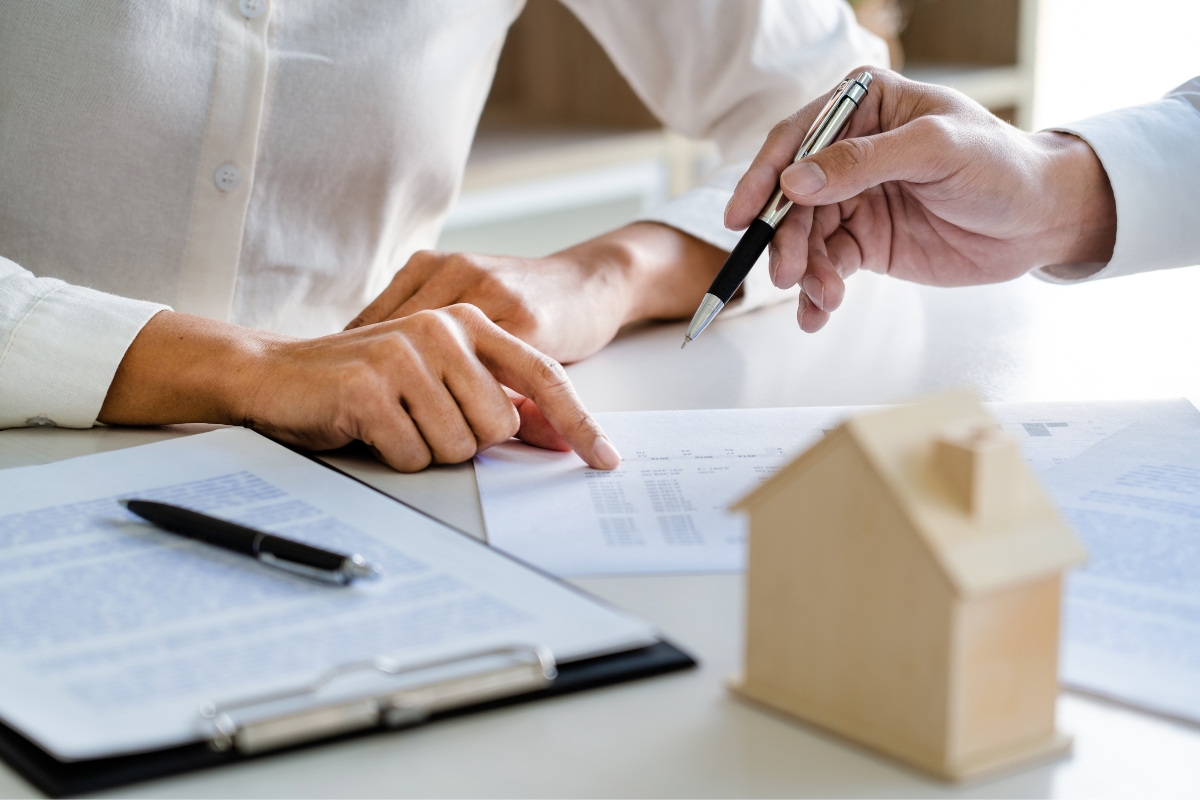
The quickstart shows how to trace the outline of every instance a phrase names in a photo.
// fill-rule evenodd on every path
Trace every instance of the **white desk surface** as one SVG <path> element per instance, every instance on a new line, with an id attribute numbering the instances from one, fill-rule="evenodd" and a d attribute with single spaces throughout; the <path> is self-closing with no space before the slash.
<path id="1" fill-rule="evenodd" d="M 654 623 L 702 662 L 697 670 L 446 721 L 398 734 L 386 734 L 120 789 L 113 796 L 197 797 L 420 796 L 947 796 L 1012 797 L 1200 796 L 1200 729 L 1069 692 L 1060 698 L 1060 727 L 1076 736 L 1072 758 L 991 782 L 963 787 L 944 786 L 813 729 L 746 706 L 727 694 L 721 683 L 739 664 L 743 583 L 740 574 L 589 578 L 578 585 Z M 1073 287 L 1053 287 L 1028 278 L 998 286 L 950 290 L 919 287 L 864 274 L 850 280 L 846 304 L 823 333 L 808 337 L 796 330 L 790 305 L 721 321 L 681 353 L 682 325 L 656 326 L 626 332 L 604 351 L 568 371 L 593 411 L 887 403 L 958 384 L 974 387 L 985 400 L 1089 400 L 1200 396 L 1200 317 L 1193 308 L 1200 291 L 1200 270 L 1191 269 Z M 338 467 L 470 533 L 483 534 L 473 472 L 468 465 L 403 477 L 360 457 L 334 456 Z M 179 435 L 187 430 L 27 429 L 0 432 L 0 468 L 42 462 Z M 35 791 L 0 764 L 0 796 L 29 796 Z"/>

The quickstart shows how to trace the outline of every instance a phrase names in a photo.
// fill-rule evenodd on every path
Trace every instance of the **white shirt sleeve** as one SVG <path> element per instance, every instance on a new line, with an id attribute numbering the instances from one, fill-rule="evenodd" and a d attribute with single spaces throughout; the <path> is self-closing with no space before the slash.
<path id="1" fill-rule="evenodd" d="M 166 306 L 116 296 L 46 278 L 39 278 L 12 262 L 0 256 L 0 428 L 43 425 L 82 428 L 94 425 L 112 380 L 127 349 L 146 322 Z"/>
<path id="2" fill-rule="evenodd" d="M 725 250 L 731 250 L 741 235 L 723 228 L 723 213 L 733 189 L 772 126 L 833 87 L 853 69 L 866 64 L 888 66 L 887 44 L 858 25 L 849 4 L 836 0 L 562 0 L 602 44 L 615 65 L 649 109 L 671 129 L 687 137 L 715 140 L 725 166 L 701 184 L 640 218 L 669 225 Z M 750 274 L 739 297 L 727 309 L 747 309 L 796 295 L 796 291 L 782 292 L 772 286 L 761 263 Z"/>
<path id="3" fill-rule="evenodd" d="M 1094 150 L 1107 173 L 1114 195 L 1117 214 L 1116 240 L 1112 258 L 1102 269 L 1080 277 L 1070 264 L 1036 269 L 1035 276 L 1054 283 L 1070 283 L 1199 264 L 1200 260 L 1200 224 L 1196 224 L 1200 206 L 1200 76 L 1170 92 L 1163 100 L 1098 115 L 1055 130 L 1071 133 L 1085 140 Z"/>

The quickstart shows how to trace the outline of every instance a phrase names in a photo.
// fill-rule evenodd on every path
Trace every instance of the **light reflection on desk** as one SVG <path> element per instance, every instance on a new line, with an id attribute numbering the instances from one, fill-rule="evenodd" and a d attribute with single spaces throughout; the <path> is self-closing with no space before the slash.
<path id="1" fill-rule="evenodd" d="M 1051 285 L 1030 277 L 998 285 L 949 289 L 914 285 L 865 272 L 848 280 L 846 300 L 823 331 L 806 335 L 796 327 L 794 302 L 720 320 L 684 352 L 678 349 L 683 324 L 642 326 L 623 332 L 606 350 L 567 369 L 583 399 L 594 411 L 700 408 L 879 404 L 898 401 L 952 386 L 970 386 L 986 401 L 1107 400 L 1200 395 L 1200 316 L 1194 309 L 1200 294 L 1200 269 L 1192 268 L 1070 286 Z"/>

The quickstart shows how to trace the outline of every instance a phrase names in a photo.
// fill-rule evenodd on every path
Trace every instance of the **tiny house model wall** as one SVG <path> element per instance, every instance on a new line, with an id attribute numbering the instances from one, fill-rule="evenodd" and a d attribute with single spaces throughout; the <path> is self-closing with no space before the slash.
<path id="1" fill-rule="evenodd" d="M 949 779 L 960 779 L 1065 752 L 1070 743 L 1054 729 L 1061 573 L 1085 554 L 1008 440 L 971 394 L 952 393 L 918 404 L 865 415 L 843 424 L 736 506 L 751 514 L 745 670 L 737 691 Z"/>

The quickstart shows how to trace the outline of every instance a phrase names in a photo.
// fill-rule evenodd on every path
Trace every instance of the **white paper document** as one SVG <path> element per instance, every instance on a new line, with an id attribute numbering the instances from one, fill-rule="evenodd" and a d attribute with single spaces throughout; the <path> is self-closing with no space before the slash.
<path id="1" fill-rule="evenodd" d="M 656 639 L 652 627 L 597 604 L 413 510 L 245 429 L 229 429 L 46 465 L 4 471 L 0 482 L 0 717 L 61 759 L 81 759 L 169 746 L 199 739 L 201 703 L 231 701 L 303 685 L 331 667 L 384 655 L 405 664 L 502 646 L 547 645 L 561 662 L 648 644 Z M 249 558 L 160 531 L 128 513 L 115 500 L 136 496 L 177 504 L 343 552 L 360 554 L 383 569 L 382 580 L 340 587 L 318 584 L 268 568 Z"/>
<path id="2" fill-rule="evenodd" d="M 1089 551 L 1089 562 L 1069 573 L 1066 588 L 1060 676 L 1066 685 L 1200 723 L 1200 429 L 1195 425 L 1171 425 L 1140 422 L 1126 428 L 1079 457 L 1050 470 L 1043 478 L 1053 497 Z"/>
<path id="3" fill-rule="evenodd" d="M 544 451 L 512 441 L 490 449 L 474 459 L 489 544 L 555 574 L 575 576 L 602 574 L 731 571 L 745 568 L 745 522 L 727 508 L 849 415 L 869 409 L 862 407 L 707 410 L 597 414 L 598 419 L 625 459 L 612 473 L 588 469 L 574 454 Z M 1162 424 L 1200 424 L 1200 414 L 1186 399 L 1119 403 L 1000 403 L 987 406 L 1000 424 L 1020 442 L 1027 460 L 1039 473 L 1075 455 L 1140 419 Z"/>

